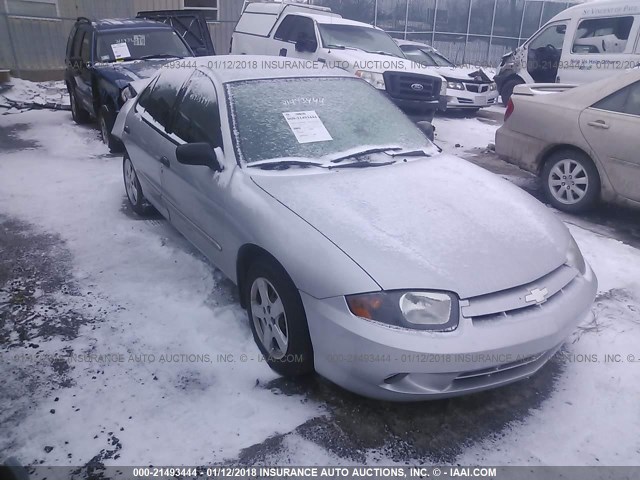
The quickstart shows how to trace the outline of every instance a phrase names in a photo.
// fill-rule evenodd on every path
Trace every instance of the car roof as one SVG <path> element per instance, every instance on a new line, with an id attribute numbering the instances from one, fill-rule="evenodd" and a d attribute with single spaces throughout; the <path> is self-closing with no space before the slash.
<path id="1" fill-rule="evenodd" d="M 603 15 L 632 15 L 640 13 L 640 6 L 636 0 L 596 0 L 574 5 L 564 10 L 553 17 L 546 23 L 549 23 L 560 20 L 573 18 L 579 11 L 582 18 L 595 17 Z"/>
<path id="2" fill-rule="evenodd" d="M 306 17 L 310 18 L 314 20 L 320 24 L 326 24 L 347 25 L 365 27 L 374 29 L 378 28 L 372 25 L 365 23 L 347 19 L 340 17 L 336 17 L 320 14 L 311 13 L 305 12 L 294 11 L 288 15 L 297 15 Z"/>
<path id="3" fill-rule="evenodd" d="M 114 30 L 147 29 L 166 29 L 173 30 L 173 27 L 164 23 L 146 19 L 136 18 L 131 18 L 129 19 L 100 19 L 91 22 L 91 25 L 98 30 Z"/>
<path id="4" fill-rule="evenodd" d="M 321 62 L 296 58 L 290 58 L 278 56 L 256 55 L 222 55 L 218 56 L 205 56 L 179 60 L 187 64 L 196 65 L 208 70 L 210 74 L 222 83 L 228 83 L 238 81 L 278 78 L 302 77 L 306 78 L 315 77 L 335 77 L 356 78 L 354 75 L 340 68 L 327 66 Z M 238 68 L 244 66 L 248 68 Z"/>

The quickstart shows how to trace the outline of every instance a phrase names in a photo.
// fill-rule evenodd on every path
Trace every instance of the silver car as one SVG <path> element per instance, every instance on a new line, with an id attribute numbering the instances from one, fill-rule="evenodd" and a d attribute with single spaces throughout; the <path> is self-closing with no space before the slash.
<path id="1" fill-rule="evenodd" d="M 554 354 L 579 323 L 589 320 L 598 282 L 567 229 L 546 207 L 510 183 L 461 159 L 442 154 L 396 106 L 364 81 L 336 69 L 260 69 L 264 57 L 232 56 L 189 59 L 184 68 L 165 67 L 139 95 L 124 105 L 113 131 L 126 145 L 123 167 L 126 193 L 134 211 L 144 213 L 149 202 L 238 286 L 256 343 L 270 366 L 282 375 L 298 375 L 315 371 L 348 390 L 384 400 L 417 400 L 453 396 L 499 386 L 534 374 Z"/>

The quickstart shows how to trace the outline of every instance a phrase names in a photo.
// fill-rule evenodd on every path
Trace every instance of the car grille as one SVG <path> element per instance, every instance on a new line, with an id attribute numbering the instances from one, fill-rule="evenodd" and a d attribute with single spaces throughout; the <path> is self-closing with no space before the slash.
<path id="1" fill-rule="evenodd" d="M 441 86 L 441 78 L 424 75 L 399 72 L 385 72 L 383 75 L 387 93 L 392 97 L 397 99 L 412 100 L 431 100 L 439 98 Z"/>
<path id="2" fill-rule="evenodd" d="M 462 304 L 461 311 L 464 318 L 471 318 L 474 324 L 491 321 L 498 321 L 524 313 L 533 308 L 540 308 L 543 304 L 554 300 L 568 290 L 578 273 L 575 269 L 563 264 L 562 266 L 533 282 L 517 287 L 468 299 Z M 531 298 L 545 290 L 542 301 L 537 301 Z"/>
<path id="3" fill-rule="evenodd" d="M 485 93 L 489 91 L 490 89 L 490 84 L 466 83 L 464 83 L 466 90 L 470 92 L 477 93 Z"/>

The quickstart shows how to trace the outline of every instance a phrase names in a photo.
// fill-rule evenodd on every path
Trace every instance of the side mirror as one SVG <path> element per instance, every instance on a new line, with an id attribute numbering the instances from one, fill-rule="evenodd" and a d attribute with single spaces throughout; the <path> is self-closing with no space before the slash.
<path id="1" fill-rule="evenodd" d="M 297 40 L 295 44 L 295 50 L 298 52 L 315 52 L 317 49 L 317 45 L 314 39 L 309 38 L 305 36 L 300 36 Z"/>
<path id="2" fill-rule="evenodd" d="M 216 171 L 221 171 L 222 169 L 214 149 L 209 143 L 203 142 L 180 145 L 176 148 L 176 158 L 178 162 L 185 165 L 202 166 L 206 166 Z"/>
<path id="3" fill-rule="evenodd" d="M 420 121 L 416 123 L 416 125 L 425 135 L 431 142 L 433 142 L 435 137 L 435 127 L 430 123 L 432 122 L 424 121 Z"/>

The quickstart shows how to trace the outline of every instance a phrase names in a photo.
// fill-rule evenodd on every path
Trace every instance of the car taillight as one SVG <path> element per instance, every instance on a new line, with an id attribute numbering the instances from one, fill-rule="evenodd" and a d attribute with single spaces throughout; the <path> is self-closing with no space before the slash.
<path id="1" fill-rule="evenodd" d="M 514 104 L 512 99 L 509 99 L 506 109 L 504 117 L 504 121 L 506 122 L 510 116 L 511 116 L 514 111 Z"/>

